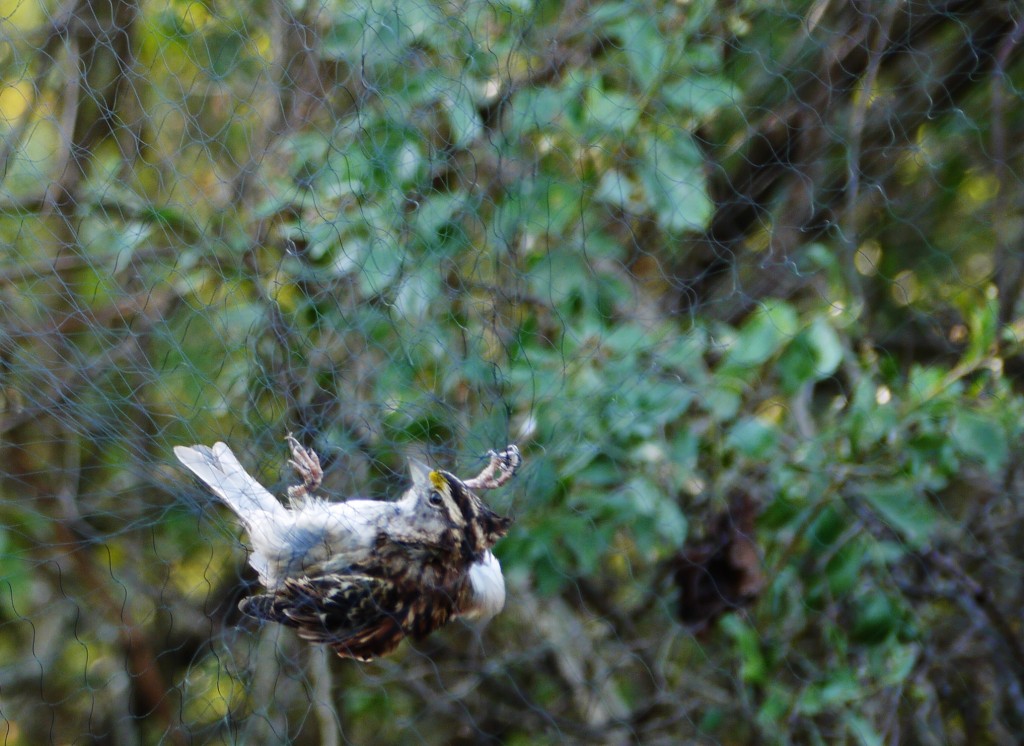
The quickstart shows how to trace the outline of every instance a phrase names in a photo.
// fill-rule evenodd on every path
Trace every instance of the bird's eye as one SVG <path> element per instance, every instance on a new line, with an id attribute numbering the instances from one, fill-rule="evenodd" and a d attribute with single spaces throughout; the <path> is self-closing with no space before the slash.
<path id="1" fill-rule="evenodd" d="M 443 501 L 441 494 L 435 490 L 430 493 L 428 497 L 428 502 L 433 506 L 438 507 L 442 505 Z"/>

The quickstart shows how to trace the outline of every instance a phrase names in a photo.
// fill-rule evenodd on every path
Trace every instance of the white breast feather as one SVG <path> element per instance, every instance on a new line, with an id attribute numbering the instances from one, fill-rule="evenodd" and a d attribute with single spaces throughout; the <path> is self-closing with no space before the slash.
<path id="1" fill-rule="evenodd" d="M 504 606 L 506 593 L 504 580 L 499 562 L 492 552 L 487 551 L 480 562 L 473 564 L 470 568 L 469 574 L 473 595 L 470 607 L 461 616 L 471 619 L 487 620 L 499 613 Z"/>

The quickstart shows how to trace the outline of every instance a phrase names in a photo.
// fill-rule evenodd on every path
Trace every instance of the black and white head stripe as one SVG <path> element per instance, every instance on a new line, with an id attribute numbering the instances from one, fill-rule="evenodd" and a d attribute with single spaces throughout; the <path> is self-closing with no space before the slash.
<path id="1" fill-rule="evenodd" d="M 476 556 L 492 547 L 496 541 L 505 535 L 512 522 L 510 518 L 500 516 L 488 507 L 480 498 L 467 488 L 464 482 L 449 472 L 439 470 L 431 472 L 431 481 L 438 487 L 442 479 L 446 484 L 452 500 L 460 512 L 462 518 L 465 522 L 464 539 L 468 553 Z"/>

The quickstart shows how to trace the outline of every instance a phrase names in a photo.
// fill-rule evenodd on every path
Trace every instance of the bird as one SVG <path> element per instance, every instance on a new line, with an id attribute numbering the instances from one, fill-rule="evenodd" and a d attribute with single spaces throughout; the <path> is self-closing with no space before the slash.
<path id="1" fill-rule="evenodd" d="M 455 618 L 488 620 L 502 610 L 505 602 L 505 586 L 500 564 L 490 549 L 509 531 L 513 519 L 496 514 L 473 491 L 498 488 L 509 481 L 523 462 L 518 448 L 511 444 L 502 452 L 489 451 L 489 465 L 476 477 L 465 481 L 446 471 L 431 468 L 415 459 L 408 460 L 412 484 L 399 500 L 351 499 L 337 503 L 315 495 L 323 475 L 317 454 L 289 435 L 290 464 L 303 481 L 287 489 L 287 507 L 246 471 L 226 443 L 174 447 L 176 458 L 234 512 L 252 542 L 249 560 L 266 592 L 242 599 L 238 606 L 245 615 L 295 628 L 302 639 L 330 646 L 339 656 L 366 662 L 393 652 L 404 638 L 422 639 Z"/>

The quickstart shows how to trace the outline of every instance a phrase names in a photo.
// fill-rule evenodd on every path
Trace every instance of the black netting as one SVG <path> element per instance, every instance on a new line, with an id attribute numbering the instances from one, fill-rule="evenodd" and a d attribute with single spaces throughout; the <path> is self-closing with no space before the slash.
<path id="1" fill-rule="evenodd" d="M 1015 743 L 1024 726 L 1021 480 L 1024 191 L 1022 9 L 1009 2 L 557 2 L 309 1 L 15 0 L 0 13 L 0 726 L 5 743 Z M 291 432 L 322 456 L 328 495 L 395 498 L 406 486 L 409 455 L 469 477 L 485 467 L 488 450 L 518 443 L 526 461 L 512 483 L 483 497 L 517 523 L 498 546 L 509 603 L 489 625 L 457 622 L 372 664 L 339 659 L 282 628 L 243 617 L 237 601 L 260 590 L 238 522 L 173 459 L 172 446 L 223 441 L 277 495 L 293 482 L 284 437 Z"/>

